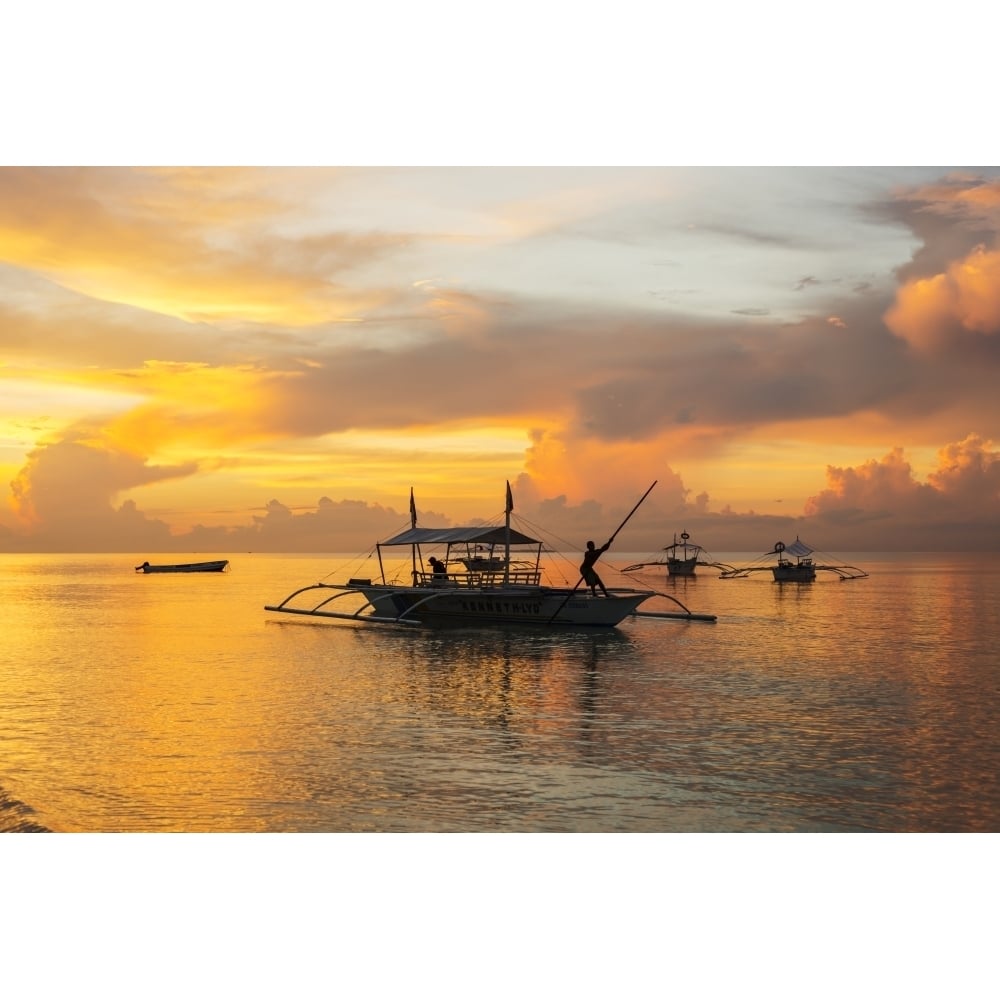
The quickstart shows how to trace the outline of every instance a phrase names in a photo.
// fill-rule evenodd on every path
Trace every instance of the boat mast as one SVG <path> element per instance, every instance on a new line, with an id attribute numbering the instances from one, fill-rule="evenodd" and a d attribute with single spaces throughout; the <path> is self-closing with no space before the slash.
<path id="1" fill-rule="evenodd" d="M 418 577 L 416 558 L 417 546 L 415 542 L 411 546 L 411 579 L 414 586 L 416 586 Z M 414 497 L 413 487 L 411 485 L 410 498 L 410 509 L 411 529 L 415 529 L 417 522 L 417 514 Z"/>
<path id="2" fill-rule="evenodd" d="M 504 586 L 508 585 L 509 581 L 510 547 L 510 520 L 513 507 L 513 500 L 509 480 L 506 481 L 505 526 L 504 555 L 504 576 L 503 580 Z"/>

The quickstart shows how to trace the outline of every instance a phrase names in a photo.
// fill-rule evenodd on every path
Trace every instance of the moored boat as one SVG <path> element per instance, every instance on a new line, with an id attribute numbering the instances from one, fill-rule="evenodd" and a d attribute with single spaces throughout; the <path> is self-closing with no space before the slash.
<path id="1" fill-rule="evenodd" d="M 812 550 L 796 537 L 796 541 L 789 546 L 785 546 L 782 542 L 776 543 L 774 551 L 778 558 L 777 564 L 771 567 L 773 578 L 776 582 L 813 582 L 816 577 L 817 567 L 812 557 Z M 794 556 L 794 562 L 785 555 Z"/>
<path id="2" fill-rule="evenodd" d="M 147 560 L 134 568 L 137 573 L 151 574 L 160 573 L 191 573 L 222 572 L 226 570 L 229 564 L 228 560 L 224 559 L 189 563 L 169 564 L 150 564 Z"/>
<path id="3" fill-rule="evenodd" d="M 416 526 L 416 512 L 411 490 L 411 527 L 376 545 L 378 576 L 350 578 L 342 584 L 319 582 L 298 589 L 276 605 L 266 605 L 264 610 L 302 616 L 399 625 L 456 624 L 532 625 L 550 627 L 615 627 L 629 616 L 715 621 L 715 616 L 694 614 L 672 596 L 645 589 L 607 587 L 607 596 L 597 596 L 579 583 L 575 587 L 553 586 L 543 581 L 543 542 L 511 526 L 512 497 L 508 483 L 504 523 L 445 528 L 422 528 Z M 679 607 L 681 611 L 641 612 L 639 607 L 654 596 L 663 596 Z M 387 569 L 385 550 L 410 550 L 409 569 L 401 568 L 399 556 Z M 431 549 L 442 553 L 442 559 L 429 554 Z"/>
<path id="4" fill-rule="evenodd" d="M 847 564 L 830 562 L 817 562 L 814 557 L 817 552 L 797 537 L 795 542 L 787 546 L 781 541 L 777 542 L 772 550 L 764 554 L 752 564 L 723 572 L 720 578 L 731 578 L 746 577 L 757 572 L 770 572 L 775 582 L 811 583 L 816 580 L 817 571 L 829 572 L 844 580 L 865 578 L 869 575 L 866 571 Z M 772 564 L 770 560 L 776 556 L 778 561 Z"/>
<path id="5" fill-rule="evenodd" d="M 676 533 L 672 543 L 663 549 L 664 556 L 651 557 L 647 560 L 627 566 L 624 572 L 633 572 L 649 566 L 666 566 L 668 577 L 695 577 L 697 566 L 717 568 L 730 571 L 732 567 L 709 558 L 703 547 L 691 542 L 688 532 L 682 531 L 679 542 Z"/>
<path id="6" fill-rule="evenodd" d="M 684 530 L 681 534 L 681 542 L 678 542 L 676 534 L 672 544 L 665 547 L 668 575 L 675 576 L 694 576 L 698 564 L 701 547 L 689 542 L 690 535 Z"/>

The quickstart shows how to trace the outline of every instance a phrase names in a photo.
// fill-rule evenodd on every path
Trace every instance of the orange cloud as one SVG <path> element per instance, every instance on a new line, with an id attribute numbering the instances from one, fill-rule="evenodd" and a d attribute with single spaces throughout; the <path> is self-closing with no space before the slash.
<path id="1" fill-rule="evenodd" d="M 928 482 L 941 492 L 955 498 L 960 498 L 968 505 L 982 508 L 987 511 L 995 509 L 995 504 L 1000 498 L 1000 455 L 992 442 L 976 434 L 970 434 L 960 442 L 949 444 L 938 452 L 938 468 L 928 475 Z"/>
<path id="2" fill-rule="evenodd" d="M 967 257 L 950 265 L 946 272 L 908 282 L 898 290 L 895 305 L 886 313 L 885 321 L 892 332 L 920 351 L 930 351 L 947 346 L 954 337 L 956 330 L 987 336 L 1000 335 L 1000 251 L 988 251 L 980 245 Z"/>
<path id="3" fill-rule="evenodd" d="M 535 499 L 561 494 L 576 503 L 598 496 L 617 506 L 636 501 L 655 479 L 658 485 L 650 498 L 657 506 L 669 509 L 683 509 L 689 493 L 679 475 L 670 468 L 660 444 L 646 442 L 609 442 L 593 438 L 571 437 L 554 430 L 535 430 L 524 464 Z"/>
<path id="4" fill-rule="evenodd" d="M 230 444 L 262 440 L 276 436 L 278 432 L 268 426 L 266 383 L 269 377 L 252 369 L 211 367 L 199 364 L 154 362 L 147 363 L 141 370 L 126 374 L 127 384 L 146 394 L 150 400 L 107 422 L 104 434 L 117 446 L 137 453 L 154 454 L 161 450 L 186 446 L 199 452 L 220 448 Z M 124 373 L 115 373 L 120 380 Z"/>
<path id="5" fill-rule="evenodd" d="M 350 320 L 384 302 L 386 295 L 378 290 L 348 289 L 332 280 L 337 274 L 399 247 L 406 239 L 398 234 L 284 234 L 297 203 L 292 196 L 296 171 L 273 173 L 239 168 L 202 170 L 30 169 L 12 168 L 0 171 L 0 259 L 20 267 L 31 268 L 64 287 L 103 301 L 125 303 L 166 315 L 193 318 L 234 318 L 302 325 Z M 289 185 L 284 194 L 277 193 L 281 184 Z M 316 173 L 329 181 L 330 173 Z"/>
<path id="6" fill-rule="evenodd" d="M 29 525 L 79 525 L 103 520 L 112 512 L 111 499 L 118 493 L 141 484 L 192 474 L 197 468 L 192 464 L 169 467 L 152 467 L 138 456 L 80 436 L 40 447 L 30 452 L 26 463 L 11 484 L 12 507 L 19 519 Z"/>
<path id="7" fill-rule="evenodd" d="M 907 196 L 909 201 L 918 199 L 926 204 L 931 212 L 953 214 L 957 213 L 967 216 L 997 215 L 1000 219 L 1000 183 L 991 181 L 985 182 L 976 176 L 953 174 L 940 183 L 923 185 L 915 192 Z"/>
<path id="8" fill-rule="evenodd" d="M 995 520 L 996 503 L 1000 497 L 1000 452 L 994 450 L 991 442 L 971 433 L 963 441 L 947 445 L 938 452 L 938 468 L 929 474 L 926 483 L 918 482 L 902 448 L 895 448 L 880 460 L 871 460 L 856 468 L 827 467 L 827 489 L 807 501 L 804 511 L 807 517 L 848 510 L 879 512 L 891 511 L 895 514 L 930 518 L 947 513 L 956 514 L 970 522 Z"/>
<path id="9" fill-rule="evenodd" d="M 905 461 L 902 448 L 896 448 L 880 461 L 872 460 L 857 468 L 827 467 L 827 489 L 807 500 L 804 510 L 807 516 L 817 515 L 832 509 L 847 507 L 865 508 L 874 504 L 878 508 L 884 507 L 886 495 L 898 496 L 907 494 L 916 486 L 910 464 Z"/>
<path id="10" fill-rule="evenodd" d="M 297 512 L 323 494 L 405 503 L 409 485 L 451 518 L 499 510 L 504 478 L 518 475 L 518 510 L 548 502 L 564 523 L 616 522 L 654 478 L 660 480 L 636 526 L 659 504 L 666 539 L 695 508 L 707 514 L 707 492 L 693 505 L 680 474 L 736 509 L 781 496 L 784 512 L 809 494 L 816 517 L 850 510 L 923 512 L 936 503 L 973 511 L 976 490 L 992 496 L 990 443 L 964 436 L 971 426 L 996 438 L 996 348 L 1000 348 L 1000 186 L 962 177 L 899 195 L 885 211 L 911 228 L 921 244 L 909 265 L 898 269 L 899 293 L 885 326 L 886 291 L 849 293 L 847 275 L 825 279 L 823 304 L 793 323 L 663 310 L 659 289 L 625 302 L 566 276 L 607 253 L 612 276 L 630 237 L 666 253 L 675 249 L 658 225 L 633 231 L 635 208 L 618 218 L 594 213 L 587 191 L 551 200 L 554 174 L 538 196 L 474 211 L 469 192 L 454 206 L 421 197 L 420 175 L 404 175 L 384 211 L 368 215 L 354 194 L 379 207 L 386 200 L 361 172 L 346 189 L 337 172 L 281 170 L 18 170 L 0 171 L 0 344 L 6 406 L 16 377 L 19 397 L 16 458 L 18 510 L 55 519 L 73 514 L 46 496 L 53 489 L 72 496 L 69 470 L 90 479 L 89 508 L 110 519 L 122 488 L 185 528 L 205 514 L 242 517 L 274 495 Z M 864 460 L 897 440 L 928 448 L 953 439 L 927 483 L 918 482 L 901 450 L 872 463 Z M 521 279 L 546 259 L 563 267 L 550 289 Z M 607 205 L 629 207 L 636 177 L 622 175 Z M 162 485 L 168 470 L 195 468 L 199 476 Z M 831 462 L 826 489 L 818 493 L 819 461 Z M 497 258 L 476 256 L 485 243 L 502 245 Z M 267 528 L 278 546 L 280 511 Z M 643 182 L 652 191 L 663 181 L 655 170 Z M 471 267 L 450 249 L 461 240 Z M 385 287 L 367 287 L 378 272 Z"/>

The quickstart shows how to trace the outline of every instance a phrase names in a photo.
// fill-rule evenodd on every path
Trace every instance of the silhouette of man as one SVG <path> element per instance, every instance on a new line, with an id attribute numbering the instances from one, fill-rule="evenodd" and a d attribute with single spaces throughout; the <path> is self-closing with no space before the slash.
<path id="1" fill-rule="evenodd" d="M 605 597 L 609 596 L 605 586 L 594 568 L 595 564 L 599 558 L 609 547 L 610 541 L 601 547 L 596 549 L 594 541 L 588 541 L 580 568 L 581 574 L 586 584 L 590 586 L 593 596 L 597 595 L 596 587 L 600 587 Z"/>

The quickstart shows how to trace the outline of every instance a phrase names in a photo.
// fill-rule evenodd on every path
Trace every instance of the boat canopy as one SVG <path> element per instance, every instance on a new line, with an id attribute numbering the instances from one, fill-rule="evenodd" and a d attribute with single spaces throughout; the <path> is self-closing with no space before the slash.
<path id="1" fill-rule="evenodd" d="M 783 547 L 785 554 L 801 558 L 812 554 L 814 550 L 796 537 L 796 541 Z"/>
<path id="2" fill-rule="evenodd" d="M 410 528 L 387 540 L 380 542 L 379 546 L 474 544 L 489 546 L 504 545 L 508 539 L 511 545 L 541 545 L 540 541 L 513 529 L 507 529 L 503 526 L 487 525 L 480 526 L 441 528 Z"/>

